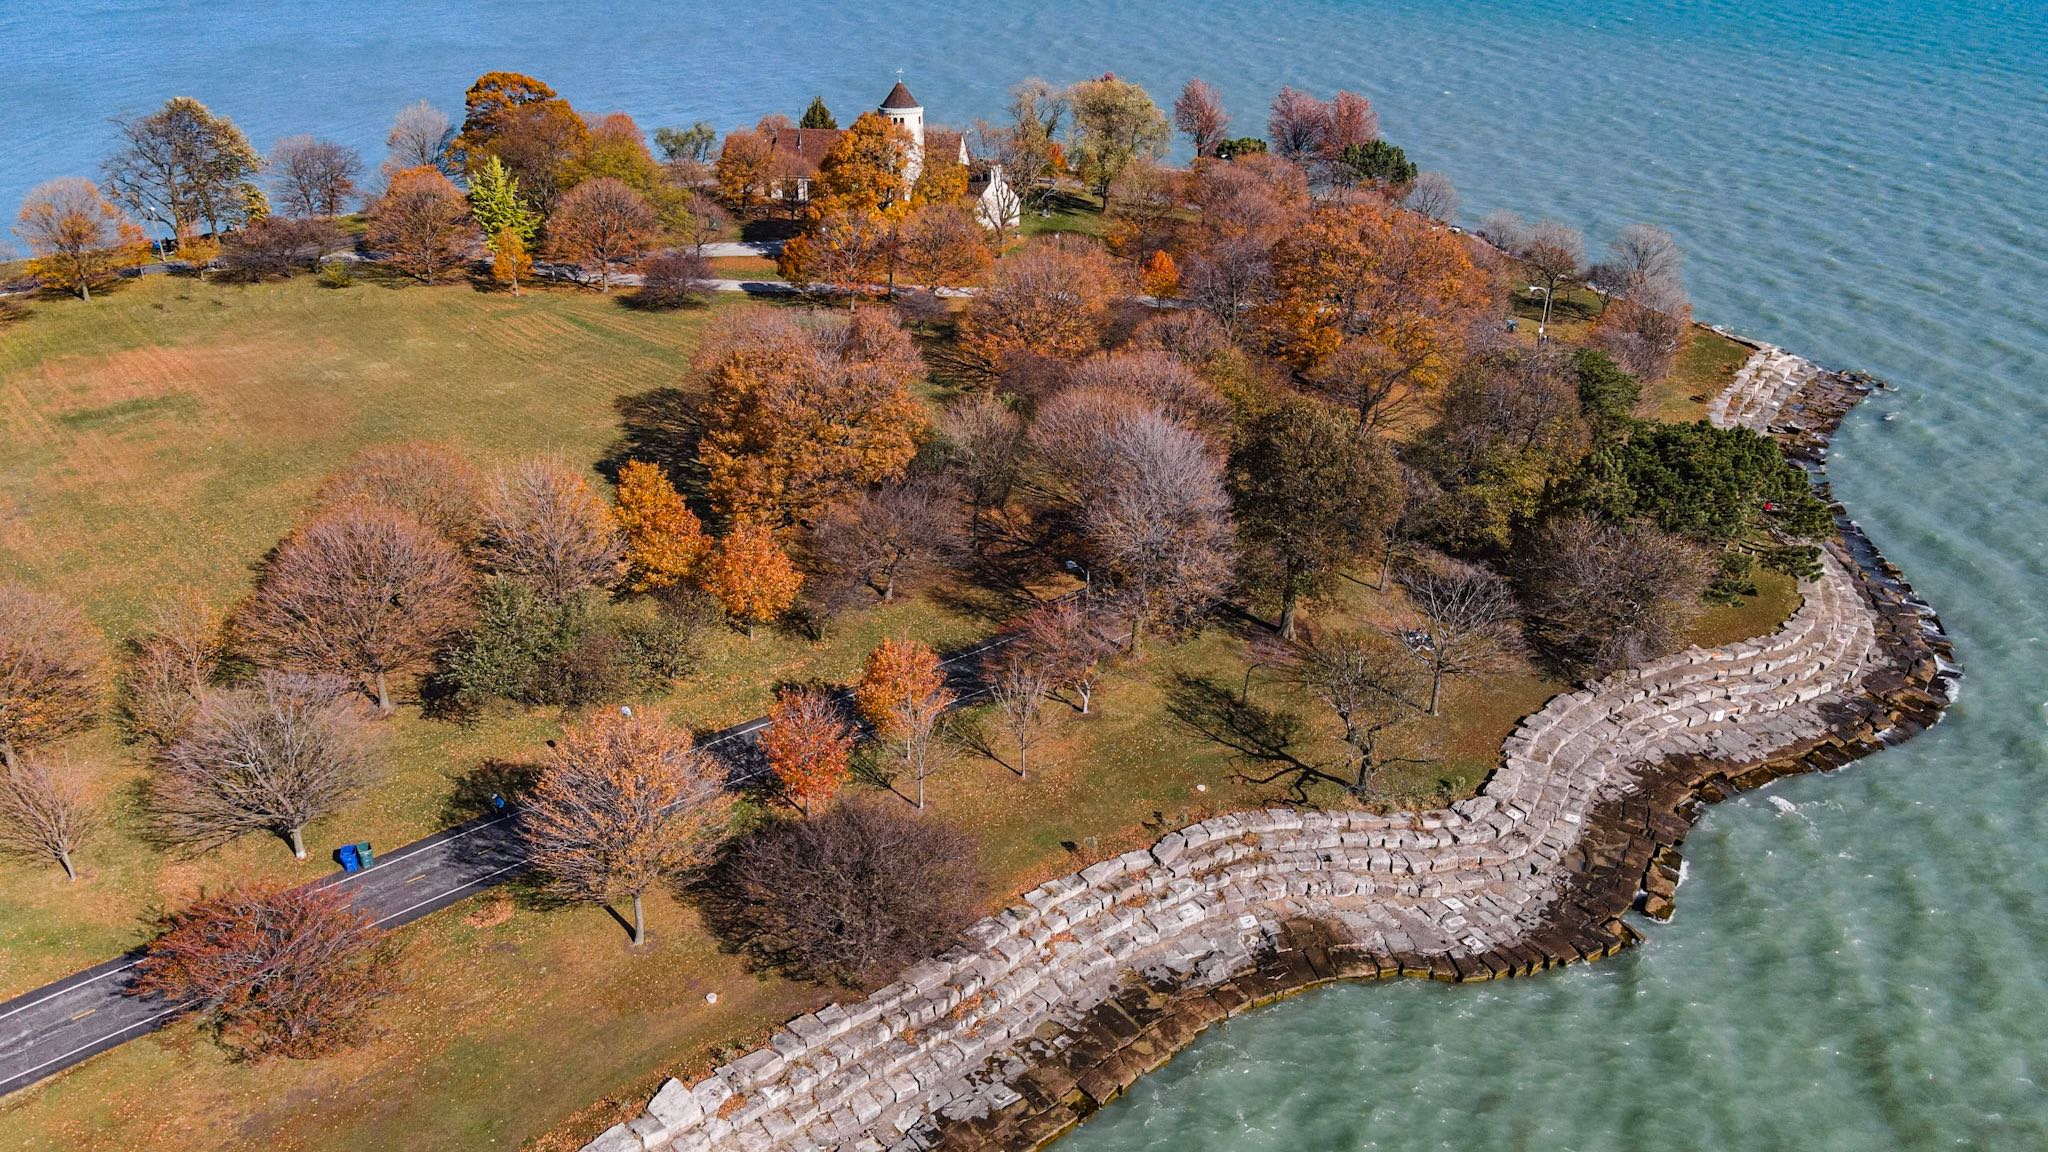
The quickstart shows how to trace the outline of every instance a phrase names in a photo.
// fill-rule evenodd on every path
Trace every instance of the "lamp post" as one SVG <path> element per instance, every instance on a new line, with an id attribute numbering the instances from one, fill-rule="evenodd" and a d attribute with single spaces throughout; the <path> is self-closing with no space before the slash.
<path id="1" fill-rule="evenodd" d="M 1083 598 L 1087 599 L 1092 589 L 1092 574 L 1089 569 L 1072 559 L 1068 559 L 1063 562 L 1063 567 L 1067 572 L 1080 575 L 1084 581 Z"/>
<path id="2" fill-rule="evenodd" d="M 157 225 L 161 229 L 165 222 L 154 206 L 145 206 L 145 213 L 152 223 Z M 160 263 L 168 263 L 167 251 L 164 246 L 164 239 L 160 231 L 155 241 Z"/>
<path id="3" fill-rule="evenodd" d="M 1544 305 L 1538 331 L 1539 344 L 1547 341 L 1546 330 L 1551 310 L 1552 292 L 1545 286 L 1531 284 L 1528 289 L 1532 293 L 1543 293 Z"/>

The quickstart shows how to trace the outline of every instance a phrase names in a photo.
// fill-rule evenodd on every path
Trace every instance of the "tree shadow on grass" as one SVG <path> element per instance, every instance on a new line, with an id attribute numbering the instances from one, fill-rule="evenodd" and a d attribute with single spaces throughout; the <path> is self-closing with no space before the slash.
<path id="1" fill-rule="evenodd" d="M 665 386 L 615 399 L 614 404 L 620 418 L 621 433 L 597 464 L 598 472 L 616 484 L 620 470 L 629 461 L 643 461 L 660 467 L 702 517 L 706 512 L 706 477 L 697 455 L 703 431 L 698 398 L 679 388 Z"/>
<path id="2" fill-rule="evenodd" d="M 534 784 L 539 774 L 538 764 L 490 759 L 453 778 L 450 790 L 443 802 L 441 817 L 444 823 L 457 823 L 497 812 L 492 796 L 502 797 L 509 806 L 516 806 Z"/>
<path id="3" fill-rule="evenodd" d="M 1284 707 L 1270 707 L 1253 700 L 1211 677 L 1178 671 L 1166 689 L 1166 708 L 1175 723 L 1187 732 L 1231 752 L 1243 765 L 1236 778 L 1257 785 L 1285 782 L 1288 803 L 1304 806 L 1317 806 L 1310 790 L 1318 783 L 1344 783 L 1301 754 L 1301 746 L 1309 734 L 1308 724 L 1298 713 Z"/>

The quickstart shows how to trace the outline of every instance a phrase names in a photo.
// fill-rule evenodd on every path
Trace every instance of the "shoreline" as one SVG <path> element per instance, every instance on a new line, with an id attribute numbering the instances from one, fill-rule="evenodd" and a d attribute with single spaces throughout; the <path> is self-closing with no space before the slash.
<path id="1" fill-rule="evenodd" d="M 1460 982 L 1519 976 L 1611 956 L 1642 939 L 1625 915 L 1670 918 L 1684 837 L 1709 804 L 1789 775 L 1834 770 L 1932 726 L 1952 699 L 1958 670 L 1938 618 L 1833 498 L 1824 476 L 1828 438 L 1877 381 L 1826 369 L 1725 332 L 1758 351 L 1714 403 L 1716 423 L 1741 423 L 1770 434 L 1811 471 L 1838 527 L 1802 606 L 1778 632 L 1714 650 L 1692 649 L 1554 698 L 1520 725 L 1479 794 L 1444 811 L 1390 815 L 1263 810 L 1218 817 L 1029 892 L 1021 904 L 968 928 L 963 942 L 865 999 L 795 1018 L 769 1042 L 690 1087 L 669 1080 L 638 1118 L 605 1131 L 584 1152 L 777 1147 L 1024 1150 L 1045 1147 L 1169 1059 L 1215 1022 L 1328 982 L 1406 976 Z"/>

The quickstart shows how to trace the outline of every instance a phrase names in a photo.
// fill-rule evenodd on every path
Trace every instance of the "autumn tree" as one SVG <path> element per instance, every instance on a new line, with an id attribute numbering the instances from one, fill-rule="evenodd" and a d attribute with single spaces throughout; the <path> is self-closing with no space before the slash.
<path id="1" fill-rule="evenodd" d="M 919 170 L 911 190 L 911 205 L 957 205 L 966 196 L 970 180 L 969 167 L 961 161 L 958 151 L 945 149 L 935 143 L 923 151 Z"/>
<path id="2" fill-rule="evenodd" d="M 1412 633 L 1421 641 L 1417 649 L 1430 674 L 1427 714 L 1438 715 L 1444 677 L 1499 670 L 1508 655 L 1519 647 L 1519 623 L 1514 596 L 1506 581 L 1485 568 L 1442 557 L 1422 557 L 1403 567 L 1400 579 L 1419 621 Z"/>
<path id="3" fill-rule="evenodd" d="M 1213 156 L 1215 148 L 1227 135 L 1230 118 L 1223 106 L 1220 94 L 1212 85 L 1198 78 L 1188 80 L 1173 106 L 1173 122 L 1175 127 L 1189 138 L 1196 158 Z"/>
<path id="4" fill-rule="evenodd" d="M 219 266 L 228 273 L 253 280 L 274 276 L 288 277 L 300 271 L 317 271 L 328 253 L 350 244 L 345 233 L 328 219 L 278 216 L 266 216 L 252 221 L 221 243 Z"/>
<path id="5" fill-rule="evenodd" d="M 634 591 L 652 591 L 675 586 L 693 577 L 710 546 L 698 520 L 664 472 L 658 466 L 642 461 L 629 461 L 620 469 L 614 515 L 625 536 L 625 555 Z"/>
<path id="6" fill-rule="evenodd" d="M 928 203 L 913 210 L 895 232 L 895 266 L 906 282 L 933 290 L 964 286 L 986 274 L 995 261 L 985 233 L 969 212 L 954 202 Z"/>
<path id="7" fill-rule="evenodd" d="M 1606 350 L 1633 375 L 1650 383 L 1667 377 L 1691 332 L 1691 307 L 1680 276 L 1681 253 L 1670 234 L 1651 225 L 1633 225 L 1622 230 L 1610 247 L 1608 256 L 1592 272 L 1610 298 L 1594 324 L 1593 343 Z"/>
<path id="8" fill-rule="evenodd" d="M 530 249 L 541 218 L 521 198 L 518 182 L 498 156 L 490 155 L 471 176 L 469 198 L 472 214 L 493 257 L 494 277 L 510 286 L 516 296 L 519 292 L 520 278 L 531 270 Z"/>
<path id="9" fill-rule="evenodd" d="M 614 178 L 602 177 L 579 183 L 561 196 L 549 220 L 548 247 L 551 257 L 585 267 L 596 266 L 596 281 L 601 291 L 609 291 L 613 266 L 634 261 L 656 238 L 658 221 L 654 209 L 644 196 Z"/>
<path id="10" fill-rule="evenodd" d="M 1297 398 L 1262 413 L 1249 424 L 1230 455 L 1229 485 L 1237 516 L 1243 583 L 1280 603 L 1280 636 L 1294 640 L 1297 608 L 1302 598 L 1328 592 L 1343 571 L 1389 531 L 1399 513 L 1402 494 L 1396 464 L 1380 439 L 1359 429 L 1355 422 L 1310 400 Z"/>
<path id="11" fill-rule="evenodd" d="M 1425 171 L 1417 174 L 1401 200 L 1405 207 L 1439 223 L 1449 223 L 1456 217 L 1460 204 L 1460 198 L 1450 178 L 1441 172 Z"/>
<path id="12" fill-rule="evenodd" d="M 841 294 L 851 306 L 873 290 L 873 286 L 893 277 L 896 225 L 880 212 L 851 208 L 824 211 L 813 219 L 805 232 L 786 241 L 777 256 L 777 271 L 797 290 Z"/>
<path id="13" fill-rule="evenodd" d="M 775 621 L 794 604 L 804 577 L 768 528 L 758 523 L 744 522 L 735 525 L 718 543 L 706 563 L 702 579 L 703 589 L 715 597 L 731 618 L 741 623 L 751 639 L 758 625 Z"/>
<path id="14" fill-rule="evenodd" d="M 572 900 L 606 904 L 630 897 L 633 907 L 632 944 L 646 943 L 642 902 L 646 890 L 706 864 L 727 830 L 731 805 L 721 764 L 693 745 L 688 733 L 660 722 L 608 712 L 567 729 L 554 743 L 522 808 L 521 832 L 534 864 L 554 894 Z"/>
<path id="15" fill-rule="evenodd" d="M 481 555 L 492 571 L 526 582 L 552 602 L 562 603 L 587 588 L 609 588 L 623 575 L 625 543 L 609 508 L 580 472 L 554 457 L 536 457 L 504 470 L 495 477 L 485 503 Z"/>
<path id="16" fill-rule="evenodd" d="M 303 217 L 330 217 L 342 214 L 358 192 L 357 181 L 362 169 L 361 157 L 350 147 L 303 135 L 284 138 L 273 145 L 265 166 L 270 173 L 279 204 L 287 215 Z"/>
<path id="17" fill-rule="evenodd" d="M 575 185 L 602 178 L 615 179 L 646 199 L 654 211 L 658 233 L 680 234 L 688 224 L 689 194 L 671 180 L 669 170 L 655 159 L 638 124 L 624 112 L 613 112 L 591 124 L 589 140 L 570 168 L 569 177 Z"/>
<path id="18" fill-rule="evenodd" d="M 1577 474 L 1590 442 L 1579 399 L 1579 376 L 1571 357 L 1553 345 L 1534 349 L 1507 347 L 1468 359 L 1440 395 L 1438 421 L 1417 440 L 1409 458 L 1429 475 L 1436 490 L 1420 511 L 1417 527 L 1442 548 L 1465 555 L 1497 555 L 1507 550 L 1513 537 Z"/>
<path id="19" fill-rule="evenodd" d="M 26 754 L 90 727 L 96 719 L 102 691 L 103 670 L 99 639 L 79 612 L 59 598 L 12 583 L 0 583 L 0 764 L 15 768 Z"/>
<path id="20" fill-rule="evenodd" d="M 223 676 L 229 657 L 225 618 L 194 590 L 187 589 L 164 596 L 153 606 L 147 626 L 129 642 L 130 655 L 120 677 L 119 708 L 123 724 L 132 736 L 160 750 L 183 735 L 206 693 Z"/>
<path id="21" fill-rule="evenodd" d="M 1055 687 L 1072 690 L 1078 699 L 1077 710 L 1084 715 L 1091 713 L 1093 690 L 1116 647 L 1101 618 L 1080 599 L 1070 597 L 1041 605 L 1025 616 L 1019 627 L 1022 643 L 1028 644 Z"/>
<path id="22" fill-rule="evenodd" d="M 1530 637 L 1546 654 L 1573 671 L 1600 674 L 1642 663 L 1674 651 L 1683 644 L 1686 629 L 1701 609 L 1701 595 L 1710 577 L 1710 566 L 1699 547 L 1646 523 L 1606 524 L 1579 513 L 1553 518 L 1531 534 L 1516 556 L 1515 581 L 1528 620 Z"/>
<path id="23" fill-rule="evenodd" d="M 642 259 L 636 269 L 641 281 L 630 299 L 635 306 L 650 309 L 673 309 L 699 303 L 715 288 L 713 268 L 709 260 L 698 251 L 669 249 L 655 252 Z"/>
<path id="24" fill-rule="evenodd" d="M 452 545 L 403 511 L 367 502 L 351 502 L 324 509 L 285 538 L 273 552 L 250 599 L 237 615 L 236 628 L 243 647 L 262 663 L 273 668 L 350 676 L 370 689 L 381 713 L 392 711 L 390 677 L 423 670 L 439 650 L 459 632 L 470 616 L 471 574 Z"/>
<path id="25" fill-rule="evenodd" d="M 14 231 L 34 256 L 29 270 L 44 284 L 65 288 L 90 302 L 92 286 L 108 283 L 121 269 L 134 266 L 148 258 L 143 231 L 100 195 L 98 188 L 85 178 L 71 177 L 49 181 L 34 188 L 24 200 Z"/>
<path id="26" fill-rule="evenodd" d="M 865 658 L 862 674 L 854 689 L 855 710 L 879 738 L 893 746 L 897 758 L 917 783 L 916 807 L 925 808 L 925 780 L 932 763 L 941 718 L 958 697 L 946 684 L 944 673 L 936 653 L 920 640 L 885 640 Z"/>
<path id="27" fill-rule="evenodd" d="M 460 167 L 450 158 L 449 148 L 455 133 L 449 118 L 425 99 L 399 110 L 386 137 L 387 155 L 379 169 L 387 180 L 399 172 L 414 168 L 432 168 L 451 176 L 461 172 Z"/>
<path id="28" fill-rule="evenodd" d="M 1579 277 L 1584 261 L 1583 240 L 1577 230 L 1556 221 L 1545 220 L 1520 231 L 1512 254 L 1521 259 L 1545 290 L 1545 316 L 1550 314 L 1550 305 L 1557 290 L 1567 282 Z"/>
<path id="29" fill-rule="evenodd" d="M 1060 236 L 1039 241 L 996 264 L 988 282 L 960 315 L 956 336 L 965 369 L 986 379 L 995 379 L 1016 358 L 1027 355 L 1060 360 L 1076 359 L 1102 348 L 1117 304 L 1128 292 L 1122 273 L 1098 245 Z"/>
<path id="30" fill-rule="evenodd" d="M 1495 304 L 1488 282 L 1457 237 L 1439 230 L 1421 217 L 1368 199 L 1322 206 L 1274 249 L 1272 299 L 1260 312 L 1280 356 L 1315 380 L 1338 401 L 1350 404 L 1369 427 L 1401 396 L 1427 393 L 1441 386 L 1461 357 L 1470 330 Z"/>
<path id="31" fill-rule="evenodd" d="M 1076 83 L 1069 91 L 1072 113 L 1073 160 L 1078 174 L 1096 188 L 1107 209 L 1110 183 L 1130 164 L 1141 159 L 1157 160 L 1164 156 L 1171 135 L 1167 120 L 1142 87 L 1108 73 L 1098 79 Z"/>
<path id="32" fill-rule="evenodd" d="M 432 283 L 467 257 L 473 220 L 467 200 L 448 178 L 435 169 L 417 168 L 400 171 L 390 178 L 386 192 L 371 209 L 367 243 L 401 271 L 423 282 Z"/>
<path id="33" fill-rule="evenodd" d="M 344 678 L 264 670 L 251 686 L 208 690 L 184 732 L 165 749 L 154 765 L 148 787 L 148 806 L 160 832 L 170 841 L 202 848 L 216 847 L 250 833 L 267 832 L 286 840 L 296 858 L 305 859 L 303 827 L 357 797 L 369 783 L 375 734 Z"/>
<path id="34" fill-rule="evenodd" d="M 1155 251 L 1140 272 L 1140 287 L 1144 293 L 1158 300 L 1171 300 L 1179 294 L 1181 281 L 1178 265 L 1169 252 Z"/>
<path id="35" fill-rule="evenodd" d="M 1318 767 L 1313 774 L 1333 780 L 1360 798 L 1375 798 L 1384 792 L 1384 772 L 1401 759 L 1386 743 L 1421 712 L 1422 669 L 1400 643 L 1381 633 L 1360 630 L 1330 629 L 1315 631 L 1289 648 L 1286 671 L 1296 687 L 1325 707 L 1338 722 L 1347 751 L 1345 764 L 1337 774 Z"/>
<path id="36" fill-rule="evenodd" d="M 1054 663 L 1028 643 L 1013 643 L 991 653 L 984 663 L 982 675 L 987 686 L 986 693 L 994 713 L 1017 753 L 1016 773 L 1021 778 L 1028 778 L 1030 749 L 1037 744 L 1044 732 L 1044 705 L 1054 687 L 1056 670 Z"/>
<path id="37" fill-rule="evenodd" d="M 846 319 L 801 323 L 784 312 L 749 312 L 735 316 L 707 340 L 696 367 L 708 393 L 701 415 L 705 426 L 698 455 L 708 474 L 707 489 L 712 506 L 728 518 L 749 519 L 773 526 L 805 521 L 859 488 L 899 477 L 912 458 L 928 418 L 910 387 L 926 373 L 921 356 L 893 317 L 877 309 L 859 309 Z"/>
<path id="38" fill-rule="evenodd" d="M 726 134 L 714 170 L 719 197 L 734 210 L 743 214 L 750 213 L 767 187 L 773 164 L 772 146 L 766 137 L 756 131 L 740 130 Z"/>
<path id="39" fill-rule="evenodd" d="M 769 721 L 759 737 L 760 750 L 786 796 L 804 815 L 832 801 L 849 775 L 849 758 L 856 737 L 837 703 L 821 692 L 804 688 L 780 689 L 769 712 Z"/>
<path id="40" fill-rule="evenodd" d="M 566 189 L 570 165 L 586 150 L 590 131 L 582 118 L 545 83 L 520 73 L 496 71 L 482 74 L 465 93 L 465 118 L 459 133 L 449 143 L 449 153 L 474 174 L 492 154 L 500 158 L 543 214 L 551 214 L 558 196 Z"/>
<path id="41" fill-rule="evenodd" d="M 203 1015 L 222 1040 L 249 1055 L 309 1058 L 330 1054 L 362 1040 L 376 1005 L 398 988 L 399 943 L 378 929 L 369 914 L 352 904 L 348 891 L 338 886 L 238 885 L 162 916 L 125 992 Z"/>
<path id="42" fill-rule="evenodd" d="M 745 951 L 794 975 L 856 987 L 879 983 L 909 964 L 948 945 L 973 918 L 983 885 L 975 844 L 960 830 L 925 816 L 873 803 L 848 803 L 810 820 L 771 823 L 740 844 L 722 873 L 712 919 Z"/>
<path id="43" fill-rule="evenodd" d="M 385 505 L 405 513 L 461 549 L 473 547 L 481 535 L 485 486 L 482 474 L 468 458 L 445 444 L 412 441 L 369 447 L 357 453 L 323 480 L 313 500 L 316 506 L 336 506 L 355 499 Z"/>
<path id="44" fill-rule="evenodd" d="M 99 830 L 99 815 L 86 787 L 83 772 L 67 761 L 50 761 L 37 756 L 24 756 L 0 768 L 0 851 L 58 863 L 69 882 L 77 880 L 73 855 Z"/>
<path id="45" fill-rule="evenodd" d="M 1274 154 L 1286 160 L 1302 163 L 1321 155 L 1330 129 L 1330 108 L 1312 94 L 1284 85 L 1272 102 L 1267 127 L 1267 136 Z"/>
<path id="46" fill-rule="evenodd" d="M 1016 482 L 1023 453 L 1023 431 L 1021 419 L 1001 399 L 979 391 L 955 401 L 941 414 L 938 429 L 948 471 L 956 478 L 974 513 L 969 531 L 979 533 L 982 513 L 1001 510 L 1007 503 Z"/>
<path id="47" fill-rule="evenodd" d="M 104 182 L 109 194 L 136 215 L 166 220 L 181 239 L 193 233 L 201 220 L 216 235 L 246 218 L 244 187 L 261 166 L 261 159 L 243 134 L 228 118 L 213 115 L 203 104 L 189 97 L 173 97 L 151 115 L 115 120 L 120 147 L 104 164 Z"/>
<path id="48" fill-rule="evenodd" d="M 850 127 L 842 132 L 819 162 L 809 209 L 814 218 L 836 211 L 883 212 L 906 207 L 906 171 L 913 143 L 906 129 L 875 111 L 863 112 Z"/>
<path id="49" fill-rule="evenodd" d="M 1071 366 L 1064 375 L 1068 391 L 1122 396 L 1146 401 L 1173 420 L 1221 441 L 1231 430 L 1233 414 L 1230 404 L 1183 359 L 1163 349 L 1133 349 L 1129 345 L 1114 352 L 1092 356 Z M 1061 401 L 1057 397 L 1040 405 L 1040 418 L 1050 417 Z"/>
<path id="50" fill-rule="evenodd" d="M 1071 106 L 1066 91 L 1034 77 L 1013 88 L 1009 123 L 996 124 L 978 120 L 973 130 L 974 153 L 1000 166 L 1024 203 L 1039 206 L 1054 191 L 1056 178 L 1065 170 L 1065 157 L 1058 140 L 1061 124 Z"/>

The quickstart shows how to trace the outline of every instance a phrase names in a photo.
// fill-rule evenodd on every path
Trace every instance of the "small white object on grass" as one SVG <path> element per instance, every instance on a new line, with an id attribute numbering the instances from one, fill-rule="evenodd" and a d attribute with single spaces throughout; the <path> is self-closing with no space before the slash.
<path id="1" fill-rule="evenodd" d="M 705 996 L 705 1000 L 707 1004 L 714 1005 L 719 1001 L 719 995 L 715 992 L 708 992 Z"/>
<path id="2" fill-rule="evenodd" d="M 1195 790 L 1199 793 L 1205 793 L 1208 789 L 1206 783 L 1198 783 Z"/>

